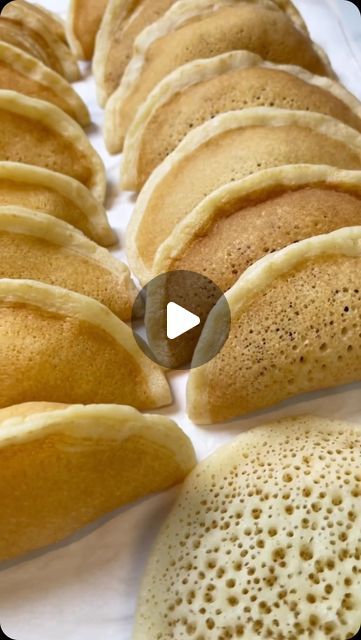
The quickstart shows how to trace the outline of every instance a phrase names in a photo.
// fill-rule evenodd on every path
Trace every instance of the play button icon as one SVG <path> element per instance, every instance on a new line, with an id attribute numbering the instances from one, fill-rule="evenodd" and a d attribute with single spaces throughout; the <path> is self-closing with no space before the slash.
<path id="1" fill-rule="evenodd" d="M 168 339 L 173 340 L 186 333 L 201 323 L 200 317 L 192 313 L 174 302 L 170 302 L 167 306 L 167 335 Z"/>
<path id="2" fill-rule="evenodd" d="M 229 334 L 230 324 L 230 311 L 226 298 L 221 290 L 208 278 L 200 274 L 188 271 L 173 271 L 159 275 L 152 280 L 141 290 L 133 307 L 132 322 L 133 333 L 138 344 L 146 355 L 160 365 L 169 369 L 187 369 L 201 366 L 216 356 L 221 349 Z M 219 320 L 215 329 L 206 341 L 207 347 L 194 356 L 195 347 L 204 328 L 209 314 L 217 304 L 217 316 Z"/>

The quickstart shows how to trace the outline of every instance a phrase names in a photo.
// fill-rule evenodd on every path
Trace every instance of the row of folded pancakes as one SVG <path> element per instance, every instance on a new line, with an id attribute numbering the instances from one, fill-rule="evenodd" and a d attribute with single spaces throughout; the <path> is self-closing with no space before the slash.
<path id="1" fill-rule="evenodd" d="M 105 166 L 82 128 L 90 124 L 89 110 L 68 81 L 80 78 L 76 61 L 67 43 L 64 24 L 53 14 L 22 0 L 17 0 L 6 7 L 0 18 L 0 114 L 2 124 L 0 138 L 0 380 L 0 428 L 1 486 L 13 488 L 0 493 L 3 522 L 0 534 L 0 560 L 6 560 L 58 541 L 102 515 L 147 494 L 164 489 L 182 480 L 196 463 L 192 444 L 175 423 L 165 417 L 144 415 L 139 412 L 171 403 L 171 393 L 164 372 L 142 354 L 128 325 L 136 292 L 129 270 L 106 249 L 118 241 L 109 224 L 104 206 L 106 187 Z"/>

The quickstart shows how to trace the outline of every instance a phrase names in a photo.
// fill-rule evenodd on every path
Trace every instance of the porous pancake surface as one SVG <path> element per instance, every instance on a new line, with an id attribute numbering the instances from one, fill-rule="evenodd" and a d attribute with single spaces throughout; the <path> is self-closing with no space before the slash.
<path id="1" fill-rule="evenodd" d="M 146 205 L 142 219 L 136 233 L 136 241 L 139 252 L 145 265 L 151 269 L 156 251 L 177 224 L 199 204 L 210 193 L 226 183 L 240 179 L 263 169 L 284 165 L 305 163 L 318 164 L 327 164 L 347 169 L 361 169 L 360 154 L 340 140 L 329 137 L 324 133 L 300 126 L 286 125 L 277 127 L 257 126 L 244 127 L 226 131 L 212 138 L 175 163 L 154 188 Z"/>
<path id="2" fill-rule="evenodd" d="M 297 29 L 292 21 L 281 11 L 269 10 L 259 5 L 240 3 L 240 5 L 223 8 L 211 15 L 194 21 L 155 41 L 147 51 L 142 71 L 128 94 L 119 114 L 119 131 L 124 133 L 131 122 L 137 109 L 157 83 L 176 68 L 193 60 L 215 56 L 233 50 L 247 50 L 258 54 L 263 58 L 273 62 L 298 65 L 321 75 L 328 75 L 328 69 L 314 49 L 311 42 L 303 32 Z"/>
<path id="3" fill-rule="evenodd" d="M 361 344 L 360 335 L 361 293 L 359 275 L 361 264 L 361 257 L 325 255 L 303 260 L 298 266 L 273 280 L 271 284 L 254 296 L 243 310 L 232 314 L 232 323 L 229 337 L 221 352 L 207 367 L 207 379 L 206 402 L 211 420 L 217 422 L 269 406 L 298 394 L 329 388 L 361 380 Z"/>
<path id="4" fill-rule="evenodd" d="M 190 131 L 220 113 L 250 107 L 275 107 L 323 113 L 334 117 L 360 131 L 361 131 L 361 120 L 353 110 L 340 99 L 325 89 L 314 85 L 297 76 L 282 70 L 258 66 L 236 69 L 188 87 L 172 96 L 168 101 L 157 109 L 145 127 L 139 152 L 138 173 L 139 185 L 143 184 L 152 172 L 176 147 Z"/>
<path id="5" fill-rule="evenodd" d="M 260 427 L 240 436 L 231 444 L 223 447 L 196 468 L 186 481 L 179 498 L 161 532 L 153 550 L 141 590 L 134 640 L 221 640 L 287 639 L 292 640 L 344 640 L 355 635 L 361 624 L 361 464 L 360 459 L 361 431 L 358 426 L 311 417 L 292 418 Z"/>
<path id="6" fill-rule="evenodd" d="M 15 20 L 1 16 L 0 19 L 0 40 L 8 43 L 18 48 L 35 57 L 58 73 L 62 75 L 62 67 L 58 60 L 41 35 L 29 27 Z"/>
<path id="7" fill-rule="evenodd" d="M 247 198 L 239 199 L 241 206 L 237 208 L 237 198 L 226 204 L 220 204 L 213 213 L 212 221 L 206 223 L 206 228 L 198 230 L 188 244 L 183 247 L 175 258 L 170 258 L 166 266 L 167 270 L 188 270 L 206 275 L 225 292 L 230 289 L 244 271 L 252 264 L 264 256 L 295 242 L 344 227 L 361 225 L 361 190 L 358 194 L 320 185 L 297 189 L 275 187 L 257 201 L 256 196 L 247 203 Z"/>

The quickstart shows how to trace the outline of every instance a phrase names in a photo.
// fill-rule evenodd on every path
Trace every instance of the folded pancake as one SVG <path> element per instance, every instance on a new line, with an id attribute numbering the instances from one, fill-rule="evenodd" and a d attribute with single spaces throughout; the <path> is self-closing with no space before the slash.
<path id="1" fill-rule="evenodd" d="M 134 43 L 139 34 L 147 27 L 155 22 L 174 4 L 175 0 L 109 0 L 97 38 L 95 50 L 93 67 L 97 85 L 97 92 L 99 104 L 104 107 L 108 99 L 118 87 L 124 71 L 132 56 Z M 299 27 L 307 32 L 307 28 L 295 6 L 287 0 L 279 0 L 275 3 L 290 15 Z M 193 1 L 193 7 L 202 6 Z"/>
<path id="2" fill-rule="evenodd" d="M 0 89 L 13 90 L 31 97 L 44 100 L 56 105 L 77 121 L 82 127 L 90 124 L 89 112 L 84 102 L 65 79 L 59 74 L 53 71 L 33 56 L 29 55 L 20 49 L 5 42 L 0 42 Z"/>
<path id="3" fill-rule="evenodd" d="M 153 263 L 157 250 L 175 228 L 206 196 L 227 183 L 241 179 L 268 168 L 293 164 L 326 164 L 344 169 L 361 170 L 361 136 L 357 131 L 330 117 L 321 114 L 260 107 L 221 114 L 192 131 L 153 173 L 141 192 L 127 231 L 127 250 L 131 268 L 142 282 L 147 282 L 152 276 Z"/>
<path id="4" fill-rule="evenodd" d="M 204 640 L 300 638 L 339 639 L 356 637 L 361 621 L 361 572 L 360 549 L 361 499 L 360 426 L 316 417 L 307 416 L 281 420 L 244 433 L 231 443 L 221 447 L 191 473 L 153 548 L 141 589 L 133 640 L 177 640 L 188 636 Z"/>
<path id="5" fill-rule="evenodd" d="M 68 22 L 68 27 L 67 32 L 69 41 L 73 50 L 79 59 L 86 60 L 92 60 L 96 38 L 108 1 L 108 0 L 71 0 L 69 7 Z"/>
<path id="6" fill-rule="evenodd" d="M 65 77 L 68 81 L 72 82 L 80 79 L 80 73 L 76 60 L 69 47 L 64 36 L 64 27 L 51 13 L 22 0 L 16 0 L 7 4 L 2 11 L 2 19 L 6 20 L 5 29 L 8 25 L 8 21 L 11 21 L 11 28 L 14 32 L 19 44 L 11 43 L 23 49 L 21 45 L 23 35 L 28 49 L 30 43 L 35 45 L 35 50 L 39 48 L 46 59 L 48 66 Z"/>
<path id="7" fill-rule="evenodd" d="M 116 243 L 118 237 L 109 225 L 104 207 L 95 199 L 87 188 L 76 180 L 57 172 L 27 164 L 7 162 L 0 162 L 0 206 L 9 205 L 25 207 L 62 219 L 78 229 L 91 239 L 103 246 L 109 246 Z"/>
<path id="8" fill-rule="evenodd" d="M 290 165 L 262 171 L 242 180 L 230 183 L 212 193 L 182 221 L 175 228 L 159 249 L 155 257 L 152 277 L 168 271 L 191 271 L 202 274 L 209 278 L 224 292 L 231 288 L 246 269 L 265 255 L 306 238 L 331 232 L 339 228 L 361 225 L 361 171 L 346 171 L 318 165 Z"/>
<path id="9" fill-rule="evenodd" d="M 245 108 L 267 106 L 317 112 L 332 116 L 361 132 L 361 103 L 337 82 L 321 76 L 316 76 L 300 68 L 289 65 L 274 65 L 249 52 L 235 51 L 204 60 L 196 60 L 177 69 L 158 84 L 138 111 L 126 136 L 122 169 L 122 185 L 124 189 L 139 190 L 153 171 L 176 147 L 192 129 L 213 118 L 220 113 Z"/>
<path id="10" fill-rule="evenodd" d="M 249 267 L 226 294 L 231 313 L 232 321 L 229 337 L 220 353 L 208 364 L 192 371 L 188 382 L 188 411 L 192 420 L 198 424 L 217 423 L 270 406 L 299 394 L 333 387 L 361 380 L 361 343 L 359 321 L 361 300 L 359 275 L 361 266 L 361 226 L 340 229 L 331 233 L 304 240 L 263 258 Z M 195 358 L 202 354 L 219 320 L 217 306 L 210 313 L 195 351 Z"/>
<path id="11" fill-rule="evenodd" d="M 65 288 L 96 299 L 107 307 L 122 320 L 127 321 L 131 319 L 133 306 L 137 293 L 135 286 L 131 280 L 128 268 L 108 251 L 100 247 L 64 221 L 45 214 L 21 207 L 10 206 L 0 207 L 0 278 L 23 279 L 35 280 Z"/>
<path id="12" fill-rule="evenodd" d="M 90 404 L 128 404 L 140 410 L 153 409 L 171 403 L 171 394 L 164 372 L 144 355 L 138 346 L 131 329 L 102 304 L 92 298 L 55 286 L 51 286 L 37 281 L 2 279 L 0 283 L 0 326 L 1 334 L 0 357 L 0 407 L 39 401 Z"/>
<path id="13" fill-rule="evenodd" d="M 84 132 L 76 122 L 56 106 L 46 102 L 28 97 L 13 91 L 0 90 L 0 116 L 2 124 L 0 142 L 0 160 L 30 164 L 46 168 L 75 178 L 86 186 L 98 200 L 103 201 L 105 197 L 106 185 L 105 169 L 102 160 L 90 143 Z"/>
<path id="14" fill-rule="evenodd" d="M 204 14 L 173 30 L 166 31 L 167 17 L 178 5 L 173 6 L 166 15 L 140 35 L 135 44 L 135 53 L 123 77 L 119 87 L 107 103 L 104 134 L 108 150 L 115 153 L 121 150 L 125 135 L 139 107 L 159 82 L 178 67 L 197 59 L 208 58 L 235 50 L 249 50 L 274 63 L 299 65 L 318 75 L 332 75 L 332 71 L 327 61 L 304 32 L 296 27 L 290 18 L 273 3 L 245 2 L 234 1 L 231 5 L 224 0 L 225 6 L 215 7 Z"/>
<path id="15" fill-rule="evenodd" d="M 196 464 L 195 452 L 189 439 L 173 421 L 163 416 L 143 415 L 128 406 L 106 405 L 91 406 L 38 403 L 31 403 L 0 410 L 0 505 L 2 512 L 2 523 L 0 535 L 0 561 L 7 560 L 62 540 L 96 519 L 138 499 L 170 487 L 182 481 Z"/>

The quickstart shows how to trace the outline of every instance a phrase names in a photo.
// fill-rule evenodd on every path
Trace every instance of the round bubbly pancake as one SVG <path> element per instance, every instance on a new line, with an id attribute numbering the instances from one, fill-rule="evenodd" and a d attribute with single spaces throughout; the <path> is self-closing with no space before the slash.
<path id="1" fill-rule="evenodd" d="M 189 133 L 182 142 L 152 174 L 140 194 L 127 231 L 127 245 L 128 257 L 133 271 L 142 282 L 146 282 L 151 278 L 154 259 L 157 251 L 174 229 L 206 196 L 227 183 L 238 180 L 268 168 L 293 164 L 326 164 L 344 169 L 361 170 L 361 135 L 355 130 L 332 118 L 321 114 L 260 107 L 221 114 Z"/>
<path id="2" fill-rule="evenodd" d="M 361 226 L 339 230 L 298 242 L 263 258 L 249 267 L 226 294 L 232 320 L 228 339 L 220 352 L 211 363 L 192 371 L 188 383 L 188 414 L 197 425 L 221 422 L 271 406 L 299 394 L 330 388 L 361 380 L 361 337 L 359 323 L 361 300 L 359 277 L 361 265 Z M 193 357 L 200 357 L 207 345 L 218 322 L 216 306 L 209 315 Z"/>
<path id="3" fill-rule="evenodd" d="M 118 87 L 124 71 L 132 56 L 134 43 L 139 35 L 145 28 L 154 23 L 174 4 L 176 0 L 109 0 L 97 38 L 93 66 L 97 86 L 98 102 L 104 107 L 108 99 Z M 279 0 L 275 3 L 290 15 L 299 27 L 307 32 L 307 29 L 296 7 L 289 0 Z M 202 3 L 198 0 L 193 0 L 187 4 L 191 10 L 202 11 Z"/>
<path id="4" fill-rule="evenodd" d="M 190 271 L 202 274 L 207 277 L 225 292 L 230 289 L 249 266 L 264 256 L 306 238 L 331 232 L 339 228 L 361 225 L 361 172 L 339 170 L 327 166 L 309 165 L 291 165 L 266 170 L 239 181 L 228 184 L 214 192 L 203 201 L 178 225 L 157 252 L 153 267 L 153 276 L 170 271 Z"/>
<path id="5" fill-rule="evenodd" d="M 198 640 L 252 640 L 256 639 L 323 640 L 328 637 L 337 640 L 355 637 L 361 623 L 361 566 L 360 553 L 361 499 L 360 426 L 322 418 L 306 416 L 286 419 L 253 429 L 217 451 L 194 470 L 184 484 L 181 493 L 154 546 L 141 589 L 133 640 L 177 640 L 193 637 Z"/>
<path id="6" fill-rule="evenodd" d="M 91 522 L 120 507 L 158 491 L 164 490 L 182 481 L 196 464 L 194 449 L 189 439 L 173 421 L 163 416 L 143 415 L 128 406 L 110 405 L 70 406 L 58 404 L 29 403 L 0 410 L 0 504 L 2 512 L 2 523 L 0 535 L 0 561 L 7 560 L 62 540 Z"/>
<path id="7" fill-rule="evenodd" d="M 274 65 L 249 52 L 235 51 L 204 60 L 197 60 L 179 68 L 159 83 L 138 111 L 126 136 L 122 169 L 122 185 L 124 189 L 139 190 L 156 167 L 170 154 L 191 130 L 221 113 L 251 107 L 275 107 L 323 113 L 336 118 L 361 132 L 361 107 L 359 101 L 338 83 L 322 76 L 316 76 L 300 68 L 289 65 Z"/>
<path id="8" fill-rule="evenodd" d="M 62 75 L 70 82 L 76 81 L 80 79 L 80 72 L 75 58 L 71 51 L 66 39 L 63 26 L 54 15 L 38 6 L 32 4 L 23 0 L 16 0 L 7 4 L 3 9 L 1 13 L 2 18 L 13 23 L 11 26 L 17 28 L 20 32 L 19 40 L 21 44 L 21 34 L 24 33 L 26 39 L 35 44 L 36 48 L 40 48 L 47 60 L 50 67 Z"/>
<path id="9" fill-rule="evenodd" d="M 129 269 L 108 251 L 100 247 L 64 221 L 42 213 L 20 207 L 8 206 L 4 207 L 0 206 L 0 278 L 37 280 L 49 284 L 65 288 L 96 299 L 107 307 L 122 320 L 129 321 L 132 315 L 132 308 L 137 294 L 137 290 L 130 277 Z"/>
<path id="10" fill-rule="evenodd" d="M 93 55 L 96 38 L 108 1 L 109 0 L 71 0 L 69 7 L 67 35 L 71 46 L 78 58 L 85 60 L 91 60 Z"/>
<path id="11" fill-rule="evenodd" d="M 0 40 L 0 89 L 13 90 L 33 98 L 41 99 L 56 105 L 72 117 L 81 125 L 85 127 L 90 124 L 89 112 L 84 102 L 65 79 L 38 60 L 34 56 L 30 56 L 20 49 Z"/>
<path id="12" fill-rule="evenodd" d="M 169 386 L 162 370 L 147 358 L 139 348 L 129 327 L 120 320 L 105 306 L 93 299 L 68 290 L 34 281 L 2 279 L 0 283 L 0 327 L 1 333 L 0 364 L 0 408 L 27 402 L 40 401 L 89 404 L 128 404 L 140 410 L 153 409 L 171 403 L 171 396 Z"/>
<path id="13" fill-rule="evenodd" d="M 59 108 L 42 100 L 33 99 L 13 91 L 0 90 L 0 115 L 2 124 L 0 142 L 0 160 L 31 164 L 62 173 L 76 179 L 86 186 L 98 200 L 104 201 L 106 188 L 106 181 L 105 170 L 102 160 L 90 143 L 86 135 L 79 125 Z"/>
<path id="14" fill-rule="evenodd" d="M 305 33 L 296 27 L 290 18 L 273 3 L 264 5 L 257 2 L 233 2 L 230 6 L 216 7 L 211 12 L 192 20 L 186 24 L 148 43 L 143 34 L 145 43 L 138 54 L 136 48 L 134 55 L 129 64 L 119 87 L 107 103 L 104 130 L 108 150 L 115 153 L 121 150 L 125 135 L 138 109 L 158 83 L 176 68 L 197 59 L 213 57 L 234 50 L 249 50 L 272 62 L 282 64 L 295 64 L 321 76 L 333 74 L 328 63 Z M 153 26 L 153 33 L 161 20 Z"/>
<path id="15" fill-rule="evenodd" d="M 24 207 L 62 219 L 78 229 L 91 239 L 101 245 L 106 246 L 114 245 L 118 238 L 109 225 L 104 208 L 100 202 L 93 197 L 89 190 L 76 180 L 62 174 L 32 165 L 8 162 L 0 162 L 0 206 L 10 205 Z"/>

